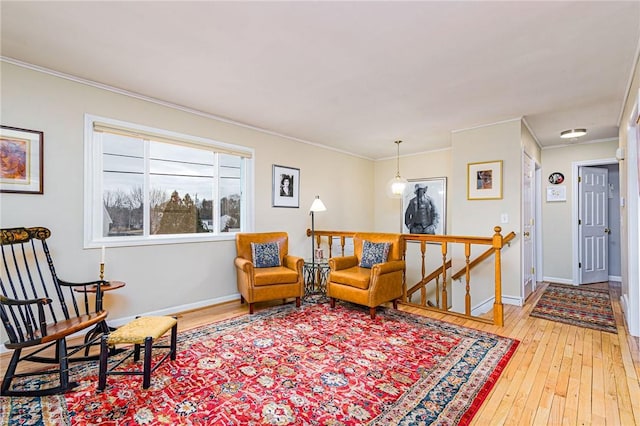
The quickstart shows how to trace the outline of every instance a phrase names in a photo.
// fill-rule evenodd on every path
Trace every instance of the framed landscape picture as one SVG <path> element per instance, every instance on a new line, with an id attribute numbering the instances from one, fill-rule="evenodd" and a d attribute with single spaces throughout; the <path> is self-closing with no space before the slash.
<path id="1" fill-rule="evenodd" d="M 13 193 L 43 194 L 43 132 L 6 126 L 0 126 L 0 192 Z"/>
<path id="2" fill-rule="evenodd" d="M 502 159 L 497 161 L 470 163 L 468 164 L 467 189 L 467 200 L 474 200 L 502 199 Z"/>
<path id="3" fill-rule="evenodd" d="M 402 197 L 401 228 L 401 233 L 445 235 L 446 231 L 446 211 L 447 177 L 439 177 L 437 178 L 409 179 Z"/>
<path id="4" fill-rule="evenodd" d="M 273 192 L 273 207 L 282 207 L 299 208 L 300 173 L 300 169 L 277 165 L 273 165 L 273 174 L 272 178 Z"/>

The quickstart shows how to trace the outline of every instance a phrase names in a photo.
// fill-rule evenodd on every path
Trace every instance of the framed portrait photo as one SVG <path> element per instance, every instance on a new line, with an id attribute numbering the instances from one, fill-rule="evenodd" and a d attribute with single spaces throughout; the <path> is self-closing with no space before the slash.
<path id="1" fill-rule="evenodd" d="M 0 129 L 0 192 L 34 194 L 43 194 L 43 132 L 6 126 L 2 125 Z"/>
<path id="2" fill-rule="evenodd" d="M 479 200 L 502 199 L 502 159 L 497 161 L 468 163 L 467 200 Z"/>
<path id="3" fill-rule="evenodd" d="M 272 180 L 273 178 L 273 200 L 272 207 L 280 207 L 299 208 L 300 171 L 298 168 L 289 167 L 277 165 L 273 165 Z"/>
<path id="4" fill-rule="evenodd" d="M 446 211 L 447 177 L 439 177 L 437 178 L 409 179 L 402 197 L 401 228 L 401 233 L 445 235 L 446 231 Z"/>

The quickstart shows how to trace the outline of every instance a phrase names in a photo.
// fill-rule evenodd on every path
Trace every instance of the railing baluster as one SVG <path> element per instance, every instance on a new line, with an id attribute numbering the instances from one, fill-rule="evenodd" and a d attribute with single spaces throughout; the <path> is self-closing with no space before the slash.
<path id="1" fill-rule="evenodd" d="M 494 293 L 493 323 L 502 326 L 504 322 L 504 315 L 501 297 L 502 286 L 501 273 L 501 251 L 503 247 L 515 238 L 515 233 L 511 232 L 503 238 L 501 227 L 497 226 L 494 229 L 495 234 L 489 237 L 413 234 L 402 234 L 402 257 L 406 262 L 407 256 L 407 241 L 420 242 L 420 281 L 408 286 L 406 270 L 402 282 L 402 302 L 416 306 L 421 306 L 427 309 L 435 309 L 463 317 L 491 323 L 492 321 L 484 317 L 475 317 L 471 315 L 471 271 L 477 266 L 493 255 L 495 261 L 494 280 L 495 284 Z M 464 244 L 465 262 L 464 266 L 454 273 L 452 269 L 450 276 L 453 281 L 465 278 L 464 313 L 449 310 L 449 298 L 447 286 L 447 272 L 452 266 L 452 259 L 447 260 L 449 243 L 454 244 Z M 346 240 L 353 237 L 355 232 L 337 231 L 314 231 L 317 237 L 316 244 L 320 248 L 322 235 L 328 237 L 329 258 L 333 256 L 333 238 L 339 237 L 341 256 L 345 255 Z M 427 253 L 428 243 L 441 243 L 442 264 L 429 273 L 427 270 L 428 264 Z M 472 260 L 471 255 L 472 247 L 483 245 L 490 247 Z M 429 299 L 429 284 L 435 280 L 435 306 Z M 411 302 L 412 295 L 420 290 L 420 304 Z M 307 236 L 311 237 L 311 230 L 307 228 Z M 457 298 L 454 303 L 458 302 Z"/>
<path id="2" fill-rule="evenodd" d="M 466 315 L 471 315 L 471 305 L 470 286 L 469 284 L 470 280 L 470 257 L 471 247 L 470 243 L 465 243 L 465 262 L 466 266 L 465 271 L 466 269 L 465 278 L 466 283 L 465 302 L 465 311 Z"/>
<path id="3" fill-rule="evenodd" d="M 441 243 L 442 257 L 442 283 L 443 281 L 442 290 L 442 305 L 441 309 L 447 311 L 448 309 L 447 286 L 446 284 L 447 282 L 447 258 L 446 260 L 447 252 L 447 245 L 446 241 Z"/>

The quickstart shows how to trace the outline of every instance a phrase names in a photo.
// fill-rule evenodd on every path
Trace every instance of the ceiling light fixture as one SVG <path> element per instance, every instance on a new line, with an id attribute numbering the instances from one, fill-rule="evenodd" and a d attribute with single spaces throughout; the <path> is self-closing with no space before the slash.
<path id="1" fill-rule="evenodd" d="M 561 132 L 560 135 L 561 138 L 566 139 L 577 138 L 583 136 L 587 133 L 587 130 L 583 128 L 577 128 L 579 129 L 574 129 L 566 130 Z"/>
<path id="2" fill-rule="evenodd" d="M 400 176 L 399 169 L 399 145 L 403 142 L 399 140 L 394 142 L 397 146 L 397 168 L 395 177 L 390 180 L 387 185 L 387 193 L 390 198 L 401 198 L 404 192 L 405 187 L 408 183 L 407 180 Z"/>

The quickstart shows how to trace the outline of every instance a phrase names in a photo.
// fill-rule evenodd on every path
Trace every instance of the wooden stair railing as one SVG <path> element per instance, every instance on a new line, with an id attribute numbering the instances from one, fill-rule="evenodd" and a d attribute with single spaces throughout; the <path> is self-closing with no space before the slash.
<path id="1" fill-rule="evenodd" d="M 421 279 L 407 290 L 406 273 L 403 285 L 403 303 L 429 309 L 435 309 L 455 315 L 495 324 L 500 326 L 504 325 L 503 307 L 501 297 L 502 290 L 501 273 L 501 251 L 505 243 L 509 243 L 515 236 L 514 232 L 509 233 L 505 238 L 501 234 L 501 227 L 497 226 L 494 229 L 494 236 L 487 237 L 439 235 L 419 234 L 403 234 L 403 256 L 406 260 L 407 241 L 420 242 L 421 268 Z M 494 291 L 493 320 L 471 315 L 471 270 L 494 254 Z M 464 314 L 450 311 L 448 307 L 449 297 L 447 286 L 447 272 L 452 266 L 452 261 L 447 258 L 449 244 L 464 244 L 465 266 L 450 276 L 452 281 L 465 277 Z M 323 238 L 325 238 L 329 253 L 328 257 L 333 257 L 333 237 L 340 237 L 340 256 L 345 254 L 346 239 L 354 237 L 355 231 L 330 231 L 316 230 L 314 247 L 319 248 L 323 246 Z M 426 251 L 427 243 L 440 243 L 442 264 L 430 273 L 426 275 Z M 427 290 L 426 286 L 435 280 L 436 286 L 436 302 L 435 307 L 427 298 Z M 472 260 L 470 258 L 472 245 L 489 245 L 489 248 Z M 411 303 L 411 296 L 418 291 L 421 293 L 421 300 L 419 305 Z M 311 236 L 311 230 L 307 229 L 307 236 Z"/>
<path id="2" fill-rule="evenodd" d="M 443 269 L 449 269 L 452 265 L 451 260 L 447 260 L 445 264 L 445 268 L 439 267 L 435 269 L 428 275 L 424 277 L 424 258 L 425 248 L 424 250 L 425 241 L 421 241 L 421 249 L 423 261 L 422 264 L 422 272 L 423 278 L 407 290 L 405 300 L 410 300 L 412 295 L 417 291 L 421 291 L 421 305 L 435 307 L 441 309 L 439 298 L 440 277 L 443 273 Z M 495 252 L 493 247 L 488 249 L 469 262 L 468 257 L 470 253 L 470 244 L 465 244 L 465 266 L 451 276 L 452 281 L 458 280 L 462 277 L 467 275 L 467 265 L 469 269 L 469 272 L 488 258 Z M 436 282 L 436 302 L 435 306 L 428 304 L 431 302 L 426 300 L 426 285 L 435 280 Z M 469 285 L 467 279 L 467 285 L 465 297 L 465 314 L 470 315 L 470 310 Z M 503 244 L 509 244 L 517 235 L 513 231 L 503 238 Z"/>

